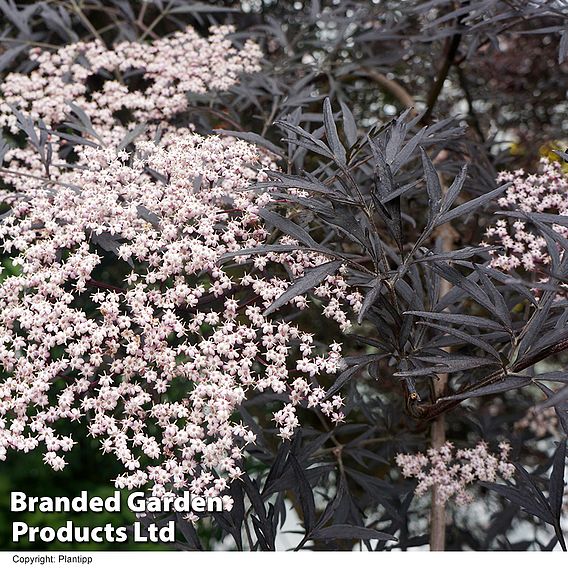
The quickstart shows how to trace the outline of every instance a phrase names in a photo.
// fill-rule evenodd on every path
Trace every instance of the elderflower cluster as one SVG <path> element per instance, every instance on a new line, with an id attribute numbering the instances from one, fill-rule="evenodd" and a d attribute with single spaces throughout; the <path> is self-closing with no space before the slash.
<path id="1" fill-rule="evenodd" d="M 514 428 L 517 430 L 528 430 L 538 438 L 542 438 L 546 436 L 558 436 L 559 432 L 559 427 L 558 418 L 554 407 L 539 409 L 533 407 L 530 408 L 525 416 L 514 424 Z"/>
<path id="2" fill-rule="evenodd" d="M 0 90 L 0 128 L 17 133 L 19 128 L 15 110 L 53 131 L 49 137 L 54 163 L 60 157 L 67 156 L 75 138 L 79 135 L 98 145 L 116 147 L 139 125 L 147 126 L 141 138 L 152 139 L 158 127 L 161 131 L 171 130 L 171 121 L 189 109 L 188 93 L 198 94 L 227 89 L 237 83 L 240 75 L 259 71 L 262 53 L 257 44 L 248 40 L 241 49 L 234 48 L 228 36 L 235 30 L 230 26 L 211 27 L 209 37 L 203 38 L 191 27 L 150 43 L 122 42 L 109 49 L 100 41 L 71 43 L 54 51 L 33 49 L 28 57 L 37 66 L 28 73 L 10 73 L 5 77 Z M 4 156 L 13 171 L 28 175 L 45 174 L 39 154 L 29 145 L 23 148 L 13 148 Z M 72 109 L 81 114 L 81 132 L 70 131 L 66 126 Z M 27 183 L 21 176 L 6 177 L 18 190 Z M 84 164 L 87 160 L 80 145 L 74 145 L 73 150 L 78 156 L 78 164 Z"/>
<path id="3" fill-rule="evenodd" d="M 437 498 L 442 504 L 453 498 L 460 507 L 472 502 L 472 495 L 465 489 L 476 481 L 484 481 L 493 482 L 500 476 L 505 479 L 511 479 L 515 471 L 514 465 L 507 460 L 511 447 L 506 441 L 499 444 L 500 452 L 499 456 L 490 453 L 486 443 L 481 441 L 473 449 L 460 449 L 455 451 L 452 443 L 448 442 L 438 448 L 430 448 L 425 455 L 421 453 L 413 454 L 397 454 L 396 462 L 404 477 L 411 477 L 417 479 L 418 484 L 414 492 L 419 496 L 423 495 L 435 485 Z"/>
<path id="4" fill-rule="evenodd" d="M 235 30 L 230 26 L 211 27 L 209 37 L 203 38 L 191 27 L 150 43 L 122 42 L 109 49 L 100 40 L 73 43 L 52 51 L 33 49 L 29 58 L 38 66 L 28 74 L 9 73 L 2 84 L 3 99 L 0 99 L 0 126 L 8 126 L 17 131 L 16 121 L 9 106 L 13 105 L 33 119 L 41 119 L 50 127 L 55 127 L 65 119 L 71 101 L 83 109 L 90 118 L 95 129 L 110 134 L 110 127 L 116 126 L 115 112 L 128 112 L 137 123 L 168 118 L 188 108 L 187 92 L 201 94 L 217 90 L 226 90 L 237 82 L 239 75 L 258 71 L 262 54 L 257 44 L 248 40 L 241 50 L 233 47 L 228 35 Z"/>
<path id="5" fill-rule="evenodd" d="M 319 254 L 303 252 L 277 252 L 220 263 L 224 255 L 264 245 L 268 234 L 257 211 L 269 202 L 269 195 L 249 190 L 250 181 L 266 181 L 265 169 L 273 164 L 253 146 L 241 140 L 185 134 L 163 146 L 149 142 L 139 143 L 137 154 L 87 148 L 88 167 L 66 171 L 55 182 L 31 187 L 13 202 L 11 213 L 0 226 L 0 244 L 18 271 L 0 282 L 0 364 L 9 376 L 0 383 L 0 460 L 12 449 L 27 452 L 41 447 L 45 462 L 55 469 L 65 467 L 64 455 L 76 442 L 57 431 L 61 423 L 86 420 L 90 435 L 101 440 L 102 452 L 114 454 L 126 471 L 115 480 L 118 487 L 152 486 L 155 495 L 188 486 L 194 494 L 220 495 L 232 479 L 241 476 L 239 463 L 244 447 L 255 440 L 254 434 L 238 417 L 238 407 L 253 393 L 269 391 L 281 395 L 284 407 L 273 414 L 282 438 L 290 438 L 298 424 L 297 409 L 302 405 L 318 409 L 337 423 L 343 419 L 341 397 L 326 400 L 325 390 L 318 385 L 317 375 L 336 373 L 342 365 L 340 344 L 324 347 L 295 323 L 263 315 L 264 310 L 287 289 L 293 279 L 329 260 Z M 342 328 L 348 324 L 346 309 L 360 306 L 361 294 L 350 292 L 340 271 L 327 277 L 315 293 L 321 315 L 336 320 Z M 291 300 L 301 310 L 312 304 L 302 295 Z"/>
<path id="6" fill-rule="evenodd" d="M 12 272 L 0 276 L 0 364 L 7 374 L 0 384 L 0 461 L 11 451 L 43 451 L 44 461 L 57 471 L 66 466 L 65 455 L 76 442 L 59 428 L 67 422 L 85 421 L 90 435 L 100 440 L 102 451 L 114 455 L 126 471 L 116 479 L 117 488 L 151 487 L 156 496 L 188 486 L 195 495 L 220 496 L 232 479 L 240 477 L 243 450 L 256 436 L 239 418 L 239 406 L 256 393 L 275 392 L 283 403 L 272 414 L 281 438 L 290 439 L 298 425 L 298 407 L 315 408 L 336 423 L 343 420 L 341 396 L 328 397 L 317 381 L 320 374 L 334 375 L 342 367 L 341 344 L 324 345 L 299 325 L 263 312 L 298 278 L 330 259 L 307 251 L 237 254 L 266 244 L 269 234 L 258 211 L 270 203 L 269 195 L 250 188 L 253 183 L 267 181 L 266 170 L 276 167 L 269 156 L 250 144 L 227 137 L 196 135 L 180 115 L 188 109 L 187 92 L 200 93 L 231 87 L 241 73 L 257 71 L 261 53 L 253 42 L 237 51 L 226 37 L 233 29 L 223 25 L 204 40 L 190 28 L 149 44 L 125 42 L 109 49 L 97 42 L 71 44 L 53 52 L 34 50 L 31 58 L 38 64 L 28 75 L 13 73 L 6 76 L 0 100 L 0 128 L 18 131 L 13 106 L 35 121 L 35 128 L 52 130 L 47 141 L 52 157 L 49 169 L 33 145 L 8 150 L 0 199 L 11 207 L 0 225 L 0 246 L 11 258 Z M 314 309 L 346 331 L 350 324 L 349 312 L 361 309 L 362 295 L 348 288 L 341 268 L 323 279 L 313 292 L 314 305 L 302 294 L 288 302 L 300 310 Z M 133 154 L 120 149 L 124 136 L 143 122 L 152 127 L 137 138 Z M 71 101 L 85 128 L 78 143 L 66 125 Z M 277 244 L 294 245 L 298 242 L 283 235 Z"/>
<path id="7" fill-rule="evenodd" d="M 502 183 L 511 182 L 504 196 L 498 200 L 500 207 L 528 213 L 550 213 L 560 215 L 568 215 L 568 177 L 563 173 L 561 164 L 544 158 L 541 161 L 541 173 L 527 174 L 521 169 L 514 172 L 501 172 L 497 180 Z M 485 236 L 492 242 L 504 247 L 504 252 L 498 253 L 492 250 L 492 266 L 506 271 L 521 268 L 528 271 L 534 271 L 550 262 L 550 259 L 545 238 L 530 230 L 530 222 L 517 219 L 511 222 L 500 218 L 495 226 L 488 229 Z M 568 228 L 555 224 L 551 227 L 564 237 L 568 237 Z"/>

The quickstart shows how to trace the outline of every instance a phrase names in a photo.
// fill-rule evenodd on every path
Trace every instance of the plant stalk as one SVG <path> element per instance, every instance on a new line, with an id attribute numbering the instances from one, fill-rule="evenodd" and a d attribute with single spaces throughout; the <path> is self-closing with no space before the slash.
<path id="1" fill-rule="evenodd" d="M 430 551 L 444 551 L 446 538 L 446 508 L 445 503 L 440 502 L 438 498 L 439 487 L 435 484 L 432 489 L 432 499 L 430 523 Z M 445 415 L 441 414 L 433 421 L 431 431 L 431 447 L 438 448 L 445 444 L 446 440 L 446 426 Z M 438 233 L 442 252 L 449 252 L 453 249 L 457 234 L 450 223 L 440 226 Z M 434 400 L 437 400 L 445 395 L 448 385 L 449 375 L 446 373 L 438 375 L 438 380 L 434 382 L 433 388 Z M 443 279 L 440 288 L 440 298 L 449 293 L 452 287 L 451 283 Z M 441 183 L 444 193 L 447 188 L 441 179 Z M 449 352 L 449 347 L 445 349 Z"/>

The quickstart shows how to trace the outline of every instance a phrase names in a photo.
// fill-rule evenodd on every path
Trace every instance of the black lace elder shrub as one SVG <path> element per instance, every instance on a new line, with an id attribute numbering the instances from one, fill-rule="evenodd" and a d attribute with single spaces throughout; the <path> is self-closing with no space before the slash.
<path id="1" fill-rule="evenodd" d="M 316 248 L 348 266 L 350 280 L 366 295 L 360 321 L 351 334 L 339 337 L 323 322 L 311 321 L 318 342 L 342 341 L 346 353 L 344 373 L 326 385 L 345 397 L 347 421 L 335 427 L 304 407 L 302 425 L 292 441 L 280 443 L 269 418 L 279 401 L 265 394 L 245 402 L 238 416 L 258 437 L 244 458 L 242 480 L 231 485 L 235 508 L 192 526 L 179 518 L 179 548 L 210 549 L 222 541 L 237 549 L 273 550 L 293 506 L 305 529 L 297 548 L 348 549 L 362 545 L 376 550 L 407 549 L 435 542 L 441 531 L 444 509 L 415 493 L 416 482 L 402 478 L 396 455 L 415 456 L 447 438 L 457 446 L 451 457 L 487 441 L 490 454 L 497 455 L 499 443 L 510 439 L 517 471 L 512 479 L 477 483 L 475 507 L 445 506 L 447 549 L 549 549 L 562 542 L 560 519 L 563 506 L 565 444 L 553 444 L 566 436 L 566 411 L 564 336 L 566 306 L 558 286 L 565 281 L 565 241 L 555 228 L 562 218 L 527 215 L 524 221 L 544 239 L 552 261 L 546 283 L 540 283 L 527 272 L 505 273 L 490 267 L 490 257 L 480 245 L 504 189 L 494 184 L 495 172 L 505 161 L 518 168 L 519 156 L 500 154 L 493 128 L 519 139 L 522 152 L 532 156 L 543 142 L 563 137 L 563 79 L 566 66 L 566 14 L 557 0 L 538 2 L 499 0 L 391 0 L 375 4 L 359 1 L 256 4 L 254 11 L 243 13 L 239 2 L 147 2 L 103 1 L 49 3 L 0 1 L 2 36 L 1 69 L 28 72 L 28 46 L 47 48 L 100 36 L 108 47 L 119 41 L 158 39 L 190 24 L 204 33 L 212 23 L 236 23 L 236 42 L 252 36 L 262 44 L 267 59 L 264 71 L 227 93 L 190 98 L 191 107 L 178 123 L 193 122 L 200 133 L 226 129 L 279 155 L 280 171 L 270 184 L 281 204 L 264 212 L 274 240 L 289 233 L 301 247 Z M 464 108 L 469 130 L 448 119 L 433 123 L 433 118 L 453 116 L 457 104 Z M 312 273 L 289 294 L 317 286 L 318 274 Z M 279 300 L 285 318 L 305 318 L 285 303 L 289 296 Z M 536 401 L 549 408 L 525 415 Z M 332 94 L 333 106 L 320 107 L 326 94 Z M 414 108 L 388 123 L 400 109 Z M 290 198 L 289 187 L 304 191 Z M 291 142 L 281 144 L 280 129 Z"/>

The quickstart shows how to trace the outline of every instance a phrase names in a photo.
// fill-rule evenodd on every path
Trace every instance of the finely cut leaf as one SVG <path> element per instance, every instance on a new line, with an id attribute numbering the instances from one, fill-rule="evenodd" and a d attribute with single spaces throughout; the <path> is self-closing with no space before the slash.
<path id="1" fill-rule="evenodd" d="M 328 276 L 336 272 L 343 263 L 342 261 L 330 261 L 314 268 L 307 272 L 304 276 L 297 280 L 265 310 L 264 315 L 268 315 L 287 303 L 294 298 L 307 292 L 319 284 Z"/>
<path id="2" fill-rule="evenodd" d="M 492 191 L 460 205 L 437 218 L 434 223 L 434 226 L 438 226 L 458 217 L 466 215 L 470 213 L 499 196 L 510 184 L 508 183 L 499 187 Z"/>
<path id="3" fill-rule="evenodd" d="M 549 483 L 549 499 L 551 509 L 556 518 L 557 522 L 560 522 L 560 518 L 562 513 L 563 499 L 565 485 L 564 482 L 564 478 L 566 463 L 566 439 L 563 439 L 559 444 L 554 456 L 552 471 Z"/>
<path id="4" fill-rule="evenodd" d="M 357 127 L 352 113 L 348 106 L 342 101 L 340 101 L 340 105 L 342 110 L 343 122 L 343 128 L 345 136 L 350 147 L 354 146 L 358 140 Z"/>
<path id="5" fill-rule="evenodd" d="M 458 314 L 441 313 L 417 311 L 407 311 L 405 314 L 413 315 L 429 319 L 439 320 L 451 323 L 473 326 L 495 330 L 504 331 L 504 327 L 498 323 L 483 317 Z"/>
<path id="6" fill-rule="evenodd" d="M 331 105 L 329 98 L 326 98 L 324 102 L 323 113 L 326 136 L 335 157 L 341 164 L 345 164 L 346 160 L 346 155 L 345 150 L 338 136 L 337 128 L 334 120 Z"/>
<path id="7" fill-rule="evenodd" d="M 482 387 L 458 394 L 442 398 L 441 400 L 464 400 L 470 398 L 495 394 L 527 386 L 533 382 L 533 378 L 525 376 L 509 376 L 493 384 Z"/>
<path id="8" fill-rule="evenodd" d="M 442 195 L 442 191 L 438 175 L 429 157 L 422 147 L 421 149 L 422 161 L 426 185 L 429 201 L 429 216 L 436 216 L 440 210 Z"/>
<path id="9" fill-rule="evenodd" d="M 261 146 L 267 149 L 280 157 L 283 157 L 282 149 L 263 137 L 253 132 L 246 132 L 229 130 L 219 129 L 215 129 L 214 132 L 228 136 L 234 137 L 256 145 Z"/>
<path id="10" fill-rule="evenodd" d="M 283 217 L 272 211 L 267 210 L 263 208 L 259 208 L 259 215 L 275 227 L 279 229 L 284 233 L 298 240 L 307 246 L 312 247 L 317 247 L 318 245 L 316 241 L 311 237 L 307 231 L 289 219 Z"/>

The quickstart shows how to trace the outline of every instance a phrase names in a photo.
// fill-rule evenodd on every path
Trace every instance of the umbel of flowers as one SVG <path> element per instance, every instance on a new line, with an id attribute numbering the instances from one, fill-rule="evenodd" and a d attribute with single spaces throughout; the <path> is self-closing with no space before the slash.
<path id="1" fill-rule="evenodd" d="M 250 183 L 266 181 L 265 170 L 275 165 L 253 145 L 232 138 L 198 135 L 172 121 L 188 107 L 186 93 L 226 88 L 236 82 L 239 73 L 257 70 L 260 53 L 256 45 L 248 42 L 240 52 L 226 38 L 231 28 L 221 27 L 205 40 L 190 29 L 150 44 L 125 43 L 108 50 L 98 42 L 73 44 L 54 52 L 32 52 L 38 67 L 29 74 L 8 75 L 0 104 L 0 125 L 15 130 L 14 107 L 53 130 L 61 126 L 69 109 L 69 99 L 86 113 L 97 137 L 95 146 L 75 146 L 75 162 L 70 168 L 61 157 L 67 140 L 53 132 L 51 141 L 54 159 L 48 172 L 31 146 L 11 149 L 6 156 L 11 173 L 4 173 L 0 199 L 12 207 L 0 226 L 0 246 L 11 258 L 12 270 L 0 276 L 0 365 L 5 373 L 0 385 L 0 459 L 6 459 L 9 451 L 43 451 L 44 461 L 56 470 L 65 467 L 65 455 L 77 441 L 61 433 L 61 425 L 85 420 L 90 435 L 100 440 L 102 452 L 114 454 L 125 470 L 116 480 L 117 487 L 150 487 L 157 496 L 182 487 L 207 496 L 221 495 L 231 479 L 239 477 L 243 449 L 256 438 L 238 417 L 239 406 L 254 393 L 274 391 L 283 401 L 273 417 L 281 438 L 290 438 L 298 425 L 297 409 L 301 405 L 320 410 L 334 422 L 343 420 L 341 396 L 328 397 L 316 378 L 323 373 L 335 374 L 341 365 L 341 345 L 318 346 L 309 329 L 263 313 L 295 279 L 330 259 L 314 253 L 284 252 L 249 257 L 238 254 L 229 264 L 220 262 L 224 255 L 266 244 L 268 233 L 258 210 L 271 204 L 268 194 L 251 190 Z M 347 309 L 359 309 L 362 296 L 349 290 L 340 270 L 326 277 L 315 291 L 317 306 L 301 295 L 291 300 L 298 309 L 315 309 L 345 330 L 349 324 Z M 162 128 L 161 142 L 138 137 L 134 154 L 116 148 L 130 127 L 117 113 L 126 111 L 134 122 L 146 121 Z M 88 81 L 95 74 L 105 81 L 95 90 Z M 282 237 L 279 244 L 295 244 L 291 238 Z"/>
<path id="2" fill-rule="evenodd" d="M 14 105 L 34 119 L 41 119 L 52 128 L 65 120 L 69 101 L 81 107 L 90 118 L 95 129 L 110 137 L 117 121 L 115 113 L 126 110 L 137 124 L 144 121 L 168 119 L 188 108 L 187 93 L 201 94 L 228 89 L 237 82 L 241 74 L 257 72 L 262 54 L 257 44 L 248 40 L 241 49 L 234 48 L 228 35 L 235 30 L 230 26 L 211 27 L 208 38 L 200 37 L 192 27 L 150 43 L 138 42 L 122 42 L 109 49 L 99 41 L 72 43 L 52 52 L 36 48 L 30 52 L 30 60 L 38 65 L 28 74 L 12 73 L 7 75 L 2 85 L 2 93 L 0 125 L 18 128 L 9 105 Z"/>
<path id="3" fill-rule="evenodd" d="M 14 109 L 51 131 L 50 141 L 54 162 L 68 153 L 70 145 L 68 123 L 71 111 L 77 108 L 88 118 L 83 121 L 81 135 L 99 145 L 118 146 L 128 132 L 142 125 L 146 126 L 145 138 L 152 139 L 157 127 L 163 132 L 172 131 L 189 106 L 188 93 L 201 94 L 227 89 L 236 84 L 243 73 L 257 73 L 262 53 L 257 44 L 248 40 L 240 50 L 234 47 L 228 36 L 235 30 L 230 26 L 211 27 L 208 38 L 200 37 L 192 27 L 152 42 L 122 42 L 109 49 L 99 41 L 73 43 L 52 51 L 36 48 L 31 51 L 29 59 L 37 65 L 28 73 L 9 73 L 0 87 L 0 128 L 15 134 L 20 130 Z M 11 149 L 4 157 L 11 169 L 27 175 L 43 175 L 45 171 L 37 151 L 29 146 Z M 18 189 L 30 184 L 30 177 L 5 177 Z M 74 150 L 79 164 L 85 163 L 81 145 L 75 145 Z M 67 131 L 60 138 L 58 132 Z"/>
<path id="4" fill-rule="evenodd" d="M 499 205 L 506 209 L 528 214 L 545 213 L 568 216 L 568 178 L 564 172 L 560 162 L 553 162 L 543 157 L 541 161 L 541 169 L 539 173 L 527 174 L 523 170 L 501 172 L 498 177 L 498 181 L 511 183 L 504 196 L 499 199 Z M 537 271 L 550 263 L 550 259 L 545 238 L 530 229 L 530 221 L 514 218 L 511 222 L 500 218 L 495 226 L 488 229 L 486 235 L 491 242 L 495 242 L 503 247 L 503 252 L 490 251 L 492 257 L 492 266 L 507 271 L 521 268 L 529 272 Z M 553 223 L 552 229 L 564 237 L 568 237 L 568 227 Z"/>
<path id="5" fill-rule="evenodd" d="M 189 485 L 196 494 L 218 495 L 241 472 L 238 465 L 244 446 L 255 439 L 253 433 L 236 418 L 235 410 L 253 392 L 272 391 L 284 395 L 283 407 L 273 415 L 282 437 L 289 438 L 298 424 L 296 409 L 301 403 L 318 409 L 335 421 L 342 420 L 340 396 L 328 400 L 315 378 L 321 373 L 336 373 L 342 360 L 338 343 L 324 350 L 315 347 L 313 335 L 290 323 L 263 316 L 263 311 L 290 285 L 290 278 L 301 277 L 307 270 L 328 260 L 322 256 L 303 252 L 272 253 L 235 268 L 218 263 L 225 253 L 258 247 L 266 241 L 267 232 L 257 212 L 270 198 L 247 188 L 252 180 L 265 180 L 262 167 L 270 164 L 254 147 L 242 141 L 195 135 L 185 136 L 166 146 L 141 142 L 136 157 L 112 150 L 88 149 L 89 167 L 69 173 L 58 183 L 33 188 L 13 203 L 11 214 L 0 226 L 0 241 L 19 271 L 5 277 L 0 285 L 0 364 L 9 376 L 0 384 L 0 456 L 3 460 L 10 449 L 27 452 L 41 447 L 45 462 L 57 470 L 65 466 L 64 455 L 75 444 L 70 437 L 58 435 L 58 424 L 87 419 L 89 434 L 100 439 L 104 453 L 113 453 L 127 471 L 116 480 L 118 488 L 151 485 L 155 494 Z M 345 328 L 348 324 L 345 307 L 359 307 L 361 296 L 350 292 L 341 274 L 328 276 L 316 292 L 321 297 L 321 311 Z M 109 285 L 97 279 L 109 259 L 125 276 Z M 301 295 L 292 301 L 302 309 L 309 305 Z"/>
<path id="6" fill-rule="evenodd" d="M 486 443 L 481 441 L 473 448 L 455 450 L 452 444 L 448 442 L 438 448 L 429 448 L 426 453 L 408 454 L 397 454 L 396 463 L 400 467 L 404 477 L 415 478 L 418 482 L 414 493 L 420 496 L 426 494 L 431 487 L 437 486 L 436 498 L 441 504 L 453 498 L 458 506 L 470 503 L 474 498 L 467 488 L 477 481 L 495 482 L 499 476 L 504 479 L 511 479 L 515 471 L 514 465 L 507 460 L 511 449 L 507 442 L 503 442 L 499 445 L 500 453 L 496 455 L 490 452 Z"/>

